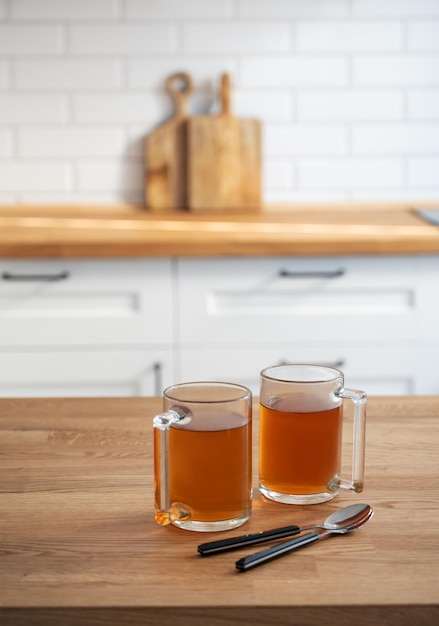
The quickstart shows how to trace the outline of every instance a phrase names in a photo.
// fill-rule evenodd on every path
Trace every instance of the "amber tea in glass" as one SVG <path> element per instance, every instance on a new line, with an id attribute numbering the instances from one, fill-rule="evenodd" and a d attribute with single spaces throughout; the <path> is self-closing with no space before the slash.
<path id="1" fill-rule="evenodd" d="M 266 368 L 261 374 L 259 452 L 259 486 L 261 493 L 270 499 L 284 503 L 307 504 L 323 502 L 334 497 L 341 488 L 361 492 L 363 488 L 364 458 L 364 434 L 367 396 L 364 392 L 344 388 L 344 377 L 341 371 L 325 366 L 292 364 Z M 348 481 L 341 478 L 341 457 L 343 414 L 343 398 L 350 398 L 355 404 L 352 478 Z"/>
<path id="2" fill-rule="evenodd" d="M 157 522 L 163 525 L 171 523 L 184 529 L 201 531 L 224 530 L 237 527 L 247 521 L 251 512 L 252 467 L 251 460 L 251 393 L 247 388 L 230 383 L 201 382 L 176 385 L 164 391 L 164 413 L 154 417 L 155 505 Z"/>

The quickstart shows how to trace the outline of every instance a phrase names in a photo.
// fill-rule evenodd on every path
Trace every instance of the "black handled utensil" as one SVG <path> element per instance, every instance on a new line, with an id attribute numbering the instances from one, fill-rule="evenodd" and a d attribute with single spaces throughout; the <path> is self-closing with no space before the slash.
<path id="1" fill-rule="evenodd" d="M 270 530 L 221 540 L 204 543 L 198 546 L 198 552 L 203 556 L 207 556 L 235 550 L 248 545 L 253 545 L 293 536 L 300 533 L 303 529 L 296 525 L 291 525 L 284 527 Z"/>

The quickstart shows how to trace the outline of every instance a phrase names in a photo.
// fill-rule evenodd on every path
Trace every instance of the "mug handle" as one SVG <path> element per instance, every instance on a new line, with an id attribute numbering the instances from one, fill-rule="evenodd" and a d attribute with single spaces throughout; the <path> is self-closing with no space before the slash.
<path id="1" fill-rule="evenodd" d="M 352 467 L 352 476 L 350 481 L 339 477 L 333 486 L 336 489 L 351 490 L 357 493 L 362 493 L 364 486 L 365 441 L 366 410 L 367 406 L 367 395 L 365 391 L 343 388 L 335 392 L 336 396 L 343 399 L 350 399 L 354 404 L 353 446 Z"/>
<path id="2" fill-rule="evenodd" d="M 155 520 L 160 525 L 167 525 L 178 519 L 184 519 L 188 517 L 190 513 L 177 505 L 171 505 L 170 496 L 170 475 L 169 452 L 169 429 L 174 423 L 190 421 L 190 417 L 180 409 L 174 408 L 157 415 L 153 419 L 154 435 L 154 488 L 155 510 Z"/>

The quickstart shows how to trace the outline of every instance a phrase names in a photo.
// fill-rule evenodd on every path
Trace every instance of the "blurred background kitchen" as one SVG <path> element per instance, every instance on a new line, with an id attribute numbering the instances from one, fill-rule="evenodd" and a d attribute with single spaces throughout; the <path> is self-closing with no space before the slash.
<path id="1" fill-rule="evenodd" d="M 262 202 L 283 204 L 283 211 L 300 204 L 349 202 L 399 202 L 408 205 L 439 200 L 439 0 L 0 0 L 0 203 L 8 212 L 2 227 L 25 206 L 59 207 L 60 215 L 71 204 L 99 206 L 132 203 L 144 206 L 144 138 L 174 113 L 164 80 L 175 71 L 189 72 L 197 88 L 189 107 L 192 116 L 218 111 L 219 75 L 228 71 L 232 81 L 232 109 L 237 116 L 258 118 L 262 123 Z M 379 255 L 271 258 L 157 258 L 59 259 L 56 244 L 51 258 L 0 258 L 0 396 L 60 396 L 155 395 L 178 380 L 225 379 L 248 385 L 257 393 L 259 372 L 264 366 L 290 361 L 330 363 L 346 371 L 347 385 L 385 394 L 439 393 L 437 366 L 439 351 L 439 254 L 396 255 L 384 248 Z"/>
<path id="2" fill-rule="evenodd" d="M 0 199 L 1 203 L 143 201 L 143 141 L 145 134 L 172 114 L 172 104 L 164 89 L 165 78 L 175 71 L 189 71 L 196 83 L 196 93 L 190 104 L 191 114 L 205 113 L 215 107 L 220 72 L 229 71 L 233 82 L 233 108 L 236 115 L 257 117 L 263 121 L 263 196 L 265 201 L 435 198 L 439 197 L 439 1 L 429 0 L 0 0 Z"/>

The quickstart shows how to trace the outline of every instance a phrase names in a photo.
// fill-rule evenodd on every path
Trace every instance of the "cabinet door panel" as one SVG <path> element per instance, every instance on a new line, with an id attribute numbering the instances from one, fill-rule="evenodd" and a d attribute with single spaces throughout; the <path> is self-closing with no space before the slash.
<path id="1" fill-rule="evenodd" d="M 250 341 L 269 345 L 274 341 L 310 340 L 329 341 L 336 339 L 360 341 L 400 339 L 411 339 L 416 333 L 416 271 L 411 259 L 356 258 L 342 259 L 332 258 L 298 258 L 252 259 L 180 260 L 179 267 L 180 337 L 182 344 L 195 345 L 206 344 L 217 345 L 227 342 L 231 345 Z"/>
<path id="2" fill-rule="evenodd" d="M 416 348 L 416 363 L 415 363 L 417 375 L 415 393 L 422 395 L 439 395 L 439 370 L 438 366 L 439 358 L 439 339 L 432 341 L 419 343 Z"/>
<path id="3" fill-rule="evenodd" d="M 35 351 L 1 351 L 0 356 L 0 396 L 5 397 L 104 397 L 127 396 L 152 396 L 161 395 L 164 386 L 171 384 L 174 378 L 172 354 L 170 350 L 121 351 L 116 349 L 110 349 L 99 351 L 76 351 L 48 350 L 43 352 Z"/>
<path id="4" fill-rule="evenodd" d="M 63 261 L 4 261 L 0 261 L 0 346 L 61 346 L 80 345 L 93 346 L 105 344 L 134 345 L 144 342 L 169 345 L 172 339 L 172 321 L 171 260 Z"/>
<path id="5" fill-rule="evenodd" d="M 422 257 L 417 260 L 418 268 L 418 304 L 419 310 L 418 339 L 421 341 L 435 341 L 439 340 L 439 256 L 432 256 L 430 257 Z"/>
<path id="6" fill-rule="evenodd" d="M 181 380 L 224 380 L 241 384 L 250 388 L 255 395 L 259 395 L 259 374 L 264 367 L 285 363 L 313 363 L 326 364 L 340 369 L 345 373 L 345 387 L 364 389 L 368 394 L 379 395 L 401 395 L 414 393 L 416 373 L 413 349 L 408 346 L 369 347 L 337 344 L 323 345 L 313 347 L 284 345 L 267 349 L 259 347 L 236 349 L 195 349 L 183 352 L 181 356 Z"/>

